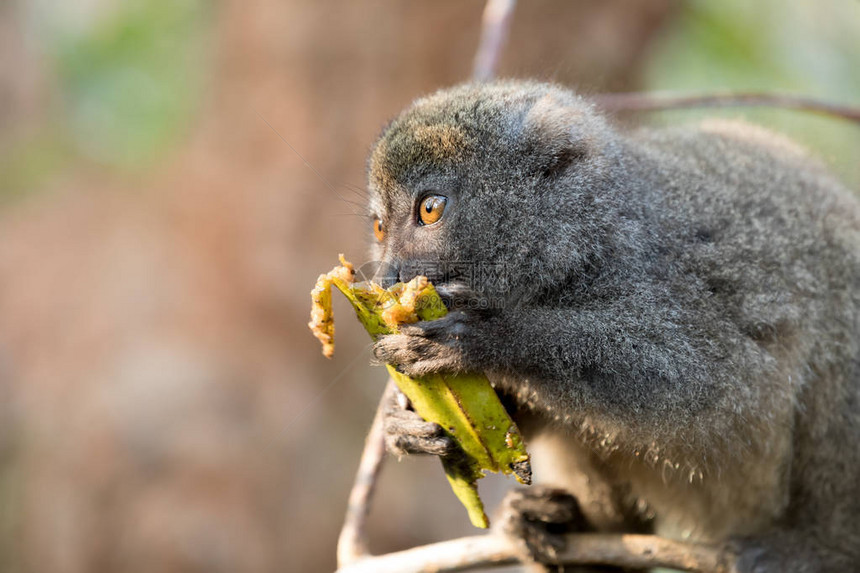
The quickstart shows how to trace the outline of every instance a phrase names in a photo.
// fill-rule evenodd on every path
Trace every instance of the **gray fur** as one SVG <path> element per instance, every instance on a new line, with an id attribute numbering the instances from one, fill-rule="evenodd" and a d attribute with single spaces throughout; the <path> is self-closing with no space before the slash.
<path id="1" fill-rule="evenodd" d="M 738 545 L 744 568 L 762 572 L 860 571 L 860 201 L 794 144 L 762 129 L 741 123 L 713 122 L 697 126 L 622 132 L 610 125 L 587 101 L 558 86 L 522 81 L 454 87 L 417 101 L 387 127 L 374 149 L 369 164 L 372 207 L 383 220 L 388 234 L 373 254 L 397 270 L 441 260 L 505 266 L 505 281 L 452 282 L 445 286 L 490 308 L 456 310 L 437 322 L 421 323 L 377 342 L 375 355 L 408 373 L 485 371 L 517 408 L 516 415 L 535 445 L 535 462 L 556 483 L 587 497 L 577 473 L 585 471 L 589 488 L 604 491 L 615 501 L 596 505 L 591 521 L 616 523 L 630 507 L 651 518 L 657 533 Z M 426 190 L 449 197 L 441 223 L 427 227 L 416 225 L 414 204 Z M 587 516 L 590 501 L 579 499 Z"/>

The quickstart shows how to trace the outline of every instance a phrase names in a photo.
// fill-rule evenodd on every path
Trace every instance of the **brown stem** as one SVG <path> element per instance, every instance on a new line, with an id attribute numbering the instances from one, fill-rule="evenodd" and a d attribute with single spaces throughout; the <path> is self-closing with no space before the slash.
<path id="1" fill-rule="evenodd" d="M 360 463 L 350 495 L 345 520 L 338 540 L 337 559 L 339 567 L 343 567 L 368 555 L 366 536 L 366 522 L 375 484 L 382 465 L 385 453 L 383 418 L 385 405 L 389 394 L 395 390 L 394 382 L 390 378 L 379 404 L 366 440 Z"/>
<path id="2" fill-rule="evenodd" d="M 477 81 L 488 81 L 495 76 L 499 56 L 506 41 L 514 8 L 517 0 L 488 0 L 483 13 L 481 38 L 478 50 L 475 57 L 472 78 Z"/>
<path id="3" fill-rule="evenodd" d="M 664 93 L 605 93 L 593 96 L 593 101 L 602 109 L 609 112 L 630 111 L 653 111 L 700 107 L 759 106 L 781 107 L 841 118 L 860 123 L 860 107 L 856 106 L 838 104 L 813 98 L 783 94 L 749 93 L 725 93 L 702 95 L 679 95 Z"/>
<path id="4" fill-rule="evenodd" d="M 572 534 L 567 537 L 567 549 L 559 555 L 559 565 L 609 565 L 634 568 L 662 567 L 700 573 L 732 573 L 736 572 L 734 555 L 727 551 L 705 545 L 676 541 L 648 535 L 586 534 Z M 479 536 L 467 537 L 433 544 L 375 557 L 367 557 L 340 569 L 336 573 L 441 573 L 482 568 L 508 566 L 520 562 L 515 548 L 507 538 L 496 533 Z"/>

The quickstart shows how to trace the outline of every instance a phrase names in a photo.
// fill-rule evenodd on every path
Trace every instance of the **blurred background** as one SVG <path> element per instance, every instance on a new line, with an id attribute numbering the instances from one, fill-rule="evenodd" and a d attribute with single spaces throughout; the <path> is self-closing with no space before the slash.
<path id="1" fill-rule="evenodd" d="M 336 539 L 368 426 L 385 381 L 384 370 L 369 366 L 369 340 L 339 300 L 338 353 L 328 362 L 307 330 L 310 290 L 318 274 L 334 266 L 339 251 L 360 264 L 371 232 L 363 210 L 365 154 L 384 123 L 419 94 L 468 79 L 479 36 L 483 0 L 339 0 L 79 0 L 5 0 L 0 9 L 0 572 L 333 572 Z M 524 0 L 518 5 L 500 67 L 501 76 L 546 78 L 589 92 L 635 90 L 775 90 L 860 105 L 860 2 L 853 0 L 670 1 L 666 0 Z M 375 501 L 371 522 L 372 549 L 378 553 L 474 532 L 433 459 L 387 463 Z M 855 189 L 860 185 L 860 129 L 856 124 L 787 111 L 735 109 L 718 114 L 763 122 L 805 143 Z M 626 122 L 677 123 L 718 112 L 678 111 L 627 118 Z M 486 501 L 493 505 L 511 484 L 490 477 L 481 484 Z"/>

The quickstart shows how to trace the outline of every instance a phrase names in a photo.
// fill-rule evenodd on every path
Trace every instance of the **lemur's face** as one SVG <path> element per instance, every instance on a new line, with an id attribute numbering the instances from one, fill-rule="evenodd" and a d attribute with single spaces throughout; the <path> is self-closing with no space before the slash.
<path id="1" fill-rule="evenodd" d="M 457 87 L 417 101 L 387 127 L 373 149 L 369 162 L 369 180 L 373 258 L 384 267 L 377 279 L 387 284 L 423 273 L 435 283 L 463 280 L 476 281 L 475 273 L 498 273 L 500 266 L 516 265 L 523 269 L 532 249 L 532 241 L 543 233 L 536 223 L 561 214 L 548 212 L 544 189 L 585 151 L 581 141 L 570 136 L 576 131 L 562 126 L 560 136 L 558 110 L 565 110 L 564 122 L 574 121 L 582 112 L 567 93 L 545 85 L 501 84 Z"/>
<path id="2" fill-rule="evenodd" d="M 402 117 L 387 130 L 376 146 L 370 160 L 371 208 L 375 258 L 391 266 L 386 272 L 389 280 L 407 280 L 416 274 L 424 274 L 437 283 L 442 277 L 430 267 L 435 263 L 463 256 L 455 247 L 457 225 L 466 224 L 463 187 L 469 179 L 466 163 L 475 161 L 474 143 L 462 127 L 438 117 L 427 117 L 419 124 L 412 113 Z"/>

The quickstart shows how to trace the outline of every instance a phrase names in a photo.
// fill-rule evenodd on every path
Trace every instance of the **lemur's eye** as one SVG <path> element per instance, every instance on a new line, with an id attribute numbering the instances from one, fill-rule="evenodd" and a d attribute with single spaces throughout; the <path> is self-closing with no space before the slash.
<path id="1" fill-rule="evenodd" d="M 382 223 L 381 218 L 377 217 L 374 219 L 373 226 L 374 236 L 378 242 L 382 242 L 385 237 L 385 230 Z"/>
<path id="2" fill-rule="evenodd" d="M 424 198 L 419 206 L 418 217 L 420 225 L 432 225 L 440 220 L 444 212 L 448 199 L 440 195 L 431 195 Z"/>

